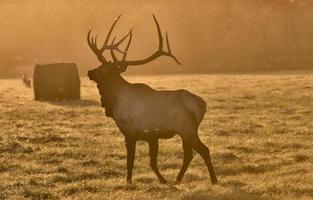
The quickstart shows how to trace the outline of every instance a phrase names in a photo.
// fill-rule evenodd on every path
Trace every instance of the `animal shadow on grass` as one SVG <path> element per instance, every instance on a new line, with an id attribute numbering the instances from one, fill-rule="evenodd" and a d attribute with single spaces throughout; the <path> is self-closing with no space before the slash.
<path id="1" fill-rule="evenodd" d="M 85 107 L 94 106 L 98 106 L 100 105 L 99 101 L 92 100 L 88 99 L 82 99 L 78 100 L 54 100 L 46 101 L 49 103 L 53 105 L 61 106 L 66 107 L 72 108 L 77 107 Z"/>
<path id="2" fill-rule="evenodd" d="M 207 199 L 214 200 L 230 200 L 228 199 L 235 200 L 266 200 L 269 198 L 266 198 L 260 195 L 256 194 L 252 194 L 241 191 L 235 192 L 234 190 L 234 192 L 219 194 L 209 194 L 205 192 L 198 192 L 190 193 L 183 197 L 182 200 L 209 200 Z"/>

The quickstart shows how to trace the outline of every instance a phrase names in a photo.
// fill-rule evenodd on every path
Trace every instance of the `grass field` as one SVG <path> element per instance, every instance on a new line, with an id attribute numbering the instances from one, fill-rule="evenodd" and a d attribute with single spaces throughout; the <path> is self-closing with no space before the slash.
<path id="1" fill-rule="evenodd" d="M 165 185 L 160 184 L 149 166 L 148 145 L 144 142 L 138 142 L 132 185 L 126 185 L 126 153 L 123 137 L 111 119 L 106 118 L 103 110 L 99 104 L 99 96 L 95 84 L 82 77 L 82 100 L 66 102 L 34 102 L 33 91 L 23 86 L 21 80 L 0 80 L 0 199 L 184 199 L 234 199 L 238 200 L 267 199 L 313 199 L 313 73 L 299 73 L 294 74 L 227 75 L 130 76 L 126 78 L 132 82 L 145 82 L 157 89 L 176 89 L 185 88 L 203 97 L 208 103 L 207 113 L 201 125 L 199 134 L 203 142 L 210 147 L 214 166 L 219 180 L 219 185 L 211 185 L 206 166 L 200 156 L 196 154 L 181 184 L 174 186 L 174 181 L 182 163 L 182 150 L 180 137 L 160 141 L 159 166 L 161 172 L 170 182 Z"/>

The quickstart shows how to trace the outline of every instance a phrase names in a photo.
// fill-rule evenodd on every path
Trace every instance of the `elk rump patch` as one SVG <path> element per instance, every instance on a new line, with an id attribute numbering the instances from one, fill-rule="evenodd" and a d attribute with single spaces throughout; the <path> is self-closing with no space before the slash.
<path id="1" fill-rule="evenodd" d="M 33 80 L 34 96 L 35 100 L 67 100 L 80 99 L 80 79 L 78 69 L 76 63 L 54 63 L 52 64 L 45 64 L 41 65 L 39 64 L 35 65 Z"/>

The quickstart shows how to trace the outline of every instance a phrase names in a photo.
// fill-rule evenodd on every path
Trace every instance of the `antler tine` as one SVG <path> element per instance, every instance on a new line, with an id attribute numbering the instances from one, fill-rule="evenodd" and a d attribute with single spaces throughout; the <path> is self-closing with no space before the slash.
<path id="1" fill-rule="evenodd" d="M 114 46 L 118 47 L 130 34 L 130 32 L 135 28 L 131 28 L 130 30 L 121 40 L 114 44 Z"/>
<path id="2" fill-rule="evenodd" d="M 166 31 L 166 42 L 169 55 L 170 53 L 171 55 L 171 49 L 169 43 L 168 37 L 168 33 Z"/>
<path id="3" fill-rule="evenodd" d="M 178 61 L 178 60 L 174 55 L 170 54 L 169 56 L 174 59 L 174 60 L 177 64 L 182 65 L 182 63 Z"/>
<path id="4" fill-rule="evenodd" d="M 115 20 L 110 29 L 103 45 L 101 49 L 99 50 L 102 52 L 108 47 L 107 42 L 108 44 L 109 39 L 114 28 L 119 19 L 120 19 L 121 15 L 119 15 Z"/>
<path id="5" fill-rule="evenodd" d="M 161 29 L 157 20 L 154 14 L 153 13 L 153 18 L 157 28 L 159 39 L 159 51 L 163 51 L 163 38 L 162 34 Z"/>
<path id="6" fill-rule="evenodd" d="M 88 32 L 87 36 L 87 40 L 89 46 L 90 44 L 90 34 L 92 30 L 93 27 L 91 27 Z"/>
<path id="7" fill-rule="evenodd" d="M 103 63 L 106 63 L 107 61 L 103 55 L 102 54 L 97 47 L 97 35 L 94 39 L 94 37 L 90 37 L 90 36 L 92 29 L 91 27 L 90 30 L 88 32 L 87 36 L 87 40 L 88 44 L 91 49 L 96 55 L 99 61 Z"/>
<path id="8" fill-rule="evenodd" d="M 94 39 L 94 37 L 91 37 L 90 39 L 90 34 L 92 30 L 92 27 L 88 32 L 87 36 L 87 40 L 88 44 L 90 47 L 94 52 L 95 53 L 97 54 L 98 53 L 96 48 L 94 47 L 96 47 Z"/>
<path id="9" fill-rule="evenodd" d="M 118 60 L 114 53 L 114 49 L 112 47 L 110 50 L 111 57 L 112 55 L 113 62 L 119 61 Z M 111 43 L 111 45 L 113 45 L 116 38 L 117 37 L 114 37 Z"/>
<path id="10" fill-rule="evenodd" d="M 132 40 L 132 34 L 133 28 L 132 28 L 127 35 L 129 35 L 129 39 L 124 51 L 123 59 L 121 60 L 125 61 L 128 51 L 129 48 Z"/>
<path id="11" fill-rule="evenodd" d="M 90 39 L 90 34 L 92 30 L 92 28 L 90 28 L 90 30 L 88 32 L 87 37 L 87 41 L 89 46 L 93 51 L 93 46 Z"/>
<path id="12" fill-rule="evenodd" d="M 94 45 L 97 49 L 97 40 L 98 36 L 96 35 L 94 39 Z"/>
<path id="13" fill-rule="evenodd" d="M 130 32 L 128 32 L 125 36 L 116 43 L 114 44 L 115 43 L 110 43 L 112 44 L 108 47 L 107 48 L 111 49 L 115 49 L 117 51 L 122 54 L 124 54 L 124 52 L 120 50 L 118 46 L 129 36 Z M 133 30 L 133 29 L 134 28 L 130 29 Z"/>
<path id="14" fill-rule="evenodd" d="M 166 31 L 166 44 L 167 42 L 168 55 L 173 58 L 176 63 L 180 65 L 182 65 L 174 55 L 172 54 L 170 44 L 169 43 L 168 34 Z"/>

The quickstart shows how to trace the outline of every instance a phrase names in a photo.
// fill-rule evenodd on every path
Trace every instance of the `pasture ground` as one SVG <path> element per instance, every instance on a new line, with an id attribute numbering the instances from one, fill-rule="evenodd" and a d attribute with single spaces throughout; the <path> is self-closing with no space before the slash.
<path id="1" fill-rule="evenodd" d="M 219 184 L 211 186 L 206 166 L 198 154 L 194 153 L 195 156 L 181 184 L 176 186 L 173 183 L 182 163 L 182 150 L 180 138 L 176 137 L 169 140 L 161 140 L 158 163 L 161 172 L 170 183 L 164 185 L 160 184 L 149 166 L 148 145 L 144 142 L 138 142 L 132 185 L 126 185 L 126 153 L 123 137 L 111 119 L 106 118 L 99 104 L 99 96 L 95 84 L 82 77 L 82 100 L 65 102 L 34 102 L 33 91 L 23 86 L 21 80 L 0 80 L 0 199 L 172 199 L 210 199 L 214 200 L 221 199 L 249 200 L 254 199 L 313 199 L 313 73 L 302 73 L 294 74 L 224 75 L 182 75 L 160 76 L 130 76 L 125 78 L 132 82 L 144 82 L 156 89 L 187 89 L 203 97 L 208 102 L 208 109 L 200 128 L 199 134 L 203 142 L 210 148 Z"/>

